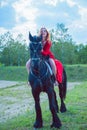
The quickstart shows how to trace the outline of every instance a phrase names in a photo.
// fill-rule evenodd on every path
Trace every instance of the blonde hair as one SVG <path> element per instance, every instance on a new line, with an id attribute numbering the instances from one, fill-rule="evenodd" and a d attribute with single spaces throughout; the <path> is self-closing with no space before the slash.
<path id="1" fill-rule="evenodd" d="M 44 29 L 45 29 L 47 33 L 46 40 L 50 40 L 50 35 L 48 31 L 45 27 L 42 27 L 40 30 L 40 34 L 38 35 L 41 35 L 41 30 Z"/>

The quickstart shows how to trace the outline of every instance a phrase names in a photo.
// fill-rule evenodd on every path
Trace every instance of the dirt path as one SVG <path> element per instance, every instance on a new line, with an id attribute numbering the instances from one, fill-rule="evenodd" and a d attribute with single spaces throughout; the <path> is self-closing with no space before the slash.
<path id="1" fill-rule="evenodd" d="M 27 84 L 27 83 L 20 82 L 6 81 L 0 81 L 0 122 L 3 122 L 7 120 L 8 119 L 15 118 L 13 117 L 17 116 L 22 113 L 22 114 L 26 112 L 24 111 L 34 111 L 34 101 L 31 94 L 31 89 Z M 68 90 L 69 90 L 73 89 L 76 85 L 82 84 L 77 82 L 71 82 L 73 83 L 69 82 L 67 86 L 68 86 Z M 46 101 L 47 97 L 47 96 L 45 93 L 41 93 L 40 97 L 41 101 L 42 102 Z"/>
<path id="2" fill-rule="evenodd" d="M 0 81 L 0 88 L 6 88 L 12 86 L 14 86 L 22 84 L 22 82 L 11 81 L 1 80 Z"/>

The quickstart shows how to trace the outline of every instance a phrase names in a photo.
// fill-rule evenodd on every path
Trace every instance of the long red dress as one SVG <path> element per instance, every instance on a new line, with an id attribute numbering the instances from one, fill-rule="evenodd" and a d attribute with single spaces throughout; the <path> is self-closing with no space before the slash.
<path id="1" fill-rule="evenodd" d="M 49 57 L 53 59 L 55 63 L 57 69 L 56 80 L 60 83 L 62 83 L 62 79 L 63 67 L 62 63 L 58 60 L 56 59 L 55 58 L 54 54 L 52 53 L 50 49 L 52 45 L 52 42 L 47 40 L 43 48 L 42 54 L 45 56 L 49 55 Z"/>

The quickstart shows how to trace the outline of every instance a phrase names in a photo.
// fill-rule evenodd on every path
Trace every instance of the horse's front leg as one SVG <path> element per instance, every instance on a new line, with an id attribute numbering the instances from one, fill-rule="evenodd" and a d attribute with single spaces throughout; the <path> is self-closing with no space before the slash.
<path id="1" fill-rule="evenodd" d="M 36 91 L 32 91 L 33 97 L 34 97 L 35 105 L 36 116 L 36 120 L 34 124 L 35 129 L 36 128 L 40 128 L 43 127 L 42 114 L 40 104 L 40 98 L 39 97 L 40 93 Z"/>
<path id="2" fill-rule="evenodd" d="M 52 87 L 49 87 L 47 91 L 49 102 L 50 109 L 52 114 L 52 122 L 51 127 L 60 128 L 62 124 L 61 123 L 61 122 L 57 114 L 56 107 L 56 103 L 55 98 L 54 91 Z"/>

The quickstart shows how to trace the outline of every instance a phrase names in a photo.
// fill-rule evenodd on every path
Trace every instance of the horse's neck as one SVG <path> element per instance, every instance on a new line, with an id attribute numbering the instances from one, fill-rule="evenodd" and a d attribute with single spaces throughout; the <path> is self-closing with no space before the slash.
<path id="1" fill-rule="evenodd" d="M 42 60 L 40 66 L 39 65 L 40 69 L 39 67 L 40 71 L 44 71 L 46 68 L 46 64 L 44 60 Z"/>
<path id="2" fill-rule="evenodd" d="M 39 76 L 41 76 L 42 78 L 43 74 L 44 76 L 47 70 L 47 66 L 44 60 L 41 60 L 41 61 L 38 68 L 39 72 Z"/>

